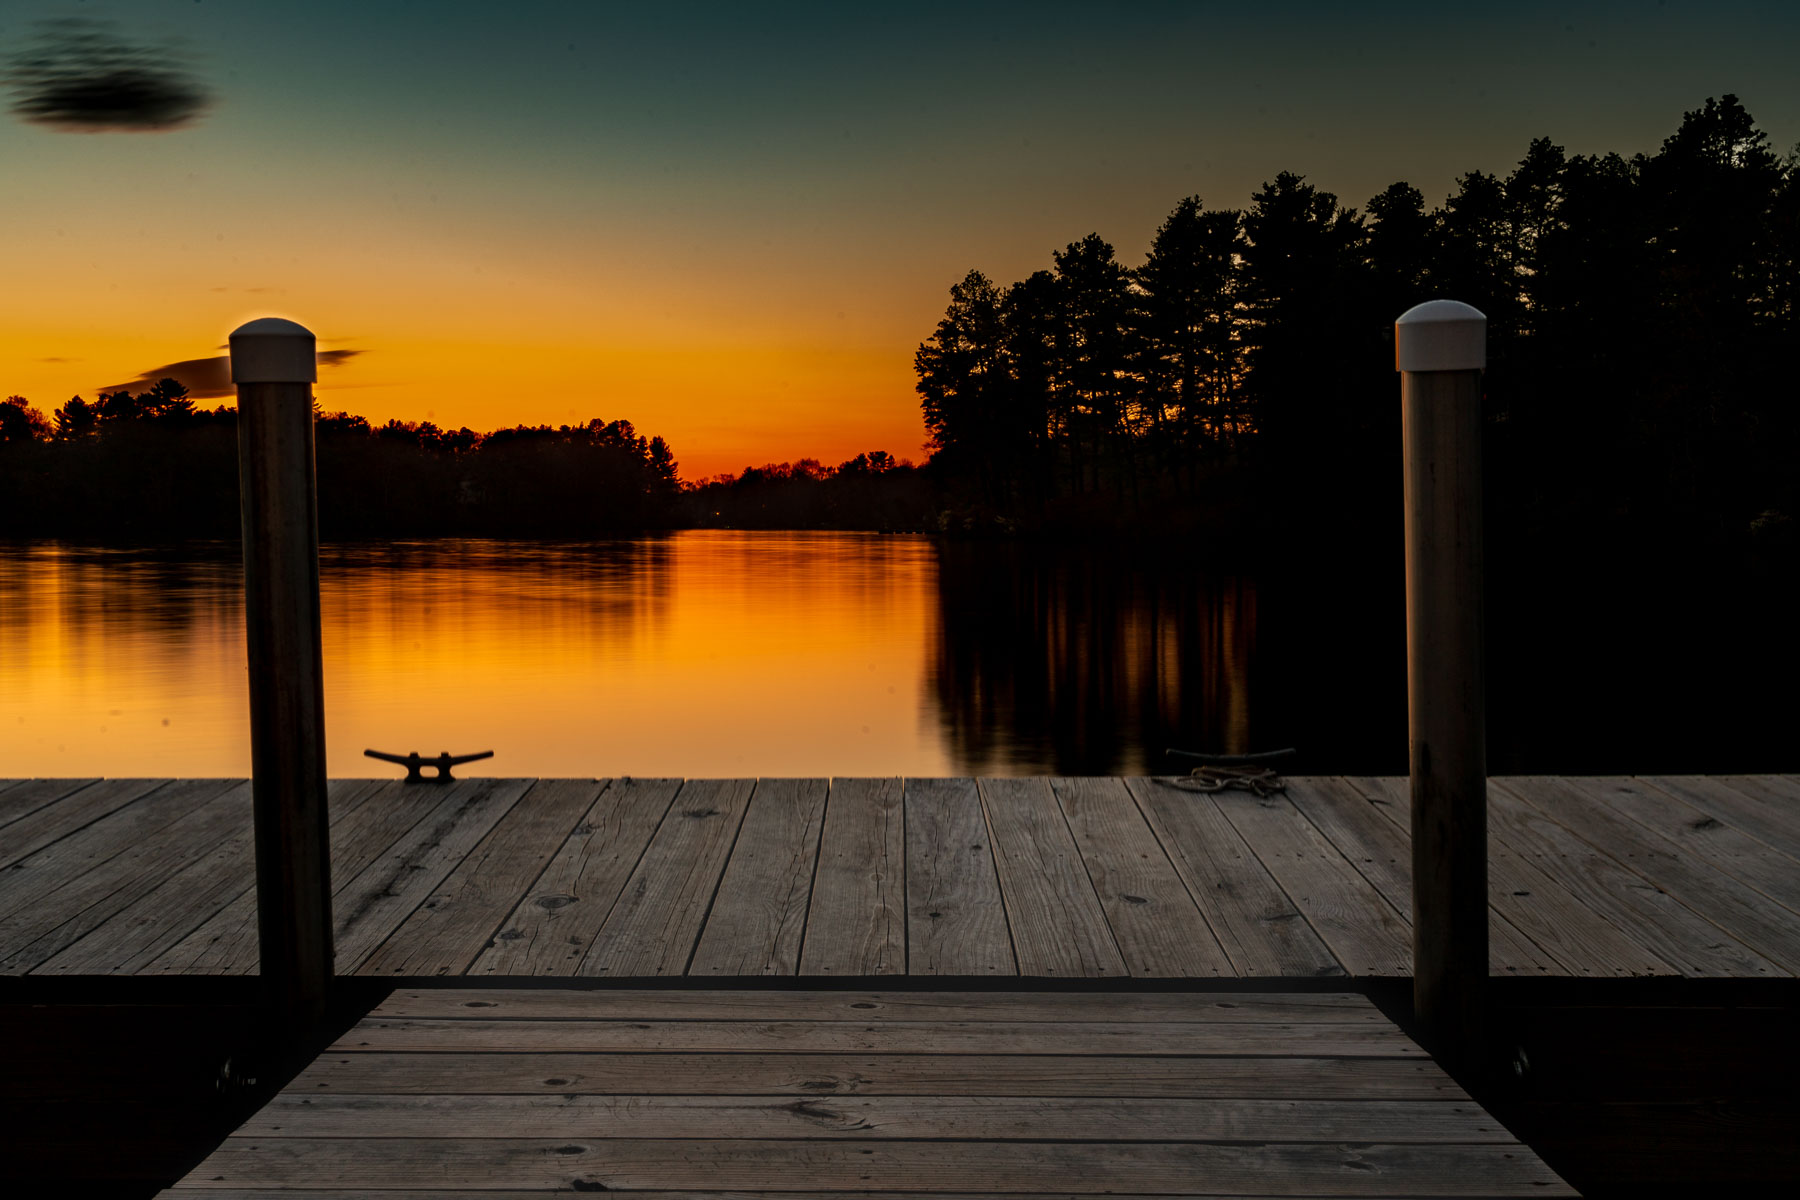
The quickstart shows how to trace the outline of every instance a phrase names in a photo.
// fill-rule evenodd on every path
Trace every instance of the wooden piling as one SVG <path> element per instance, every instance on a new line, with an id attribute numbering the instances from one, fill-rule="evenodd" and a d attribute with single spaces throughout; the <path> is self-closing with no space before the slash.
<path id="1" fill-rule="evenodd" d="M 317 512 L 311 384 L 316 380 L 315 335 L 293 321 L 263 317 L 230 334 L 232 375 L 239 399 L 238 431 L 261 972 L 276 1020 L 290 1035 L 316 1029 L 323 1020 L 333 967 L 330 861 L 324 728 Z"/>
<path id="2" fill-rule="evenodd" d="M 1484 1002 L 1488 985 L 1487 850 L 1481 439 L 1481 382 L 1485 361 L 1485 316 L 1466 304 L 1439 299 L 1411 309 L 1396 322 L 1397 365 L 1402 374 L 1405 497 L 1409 728 L 1412 824 L 1414 1009 L 1438 1053 L 1467 1058 L 1476 1054 L 1485 1033 Z"/>

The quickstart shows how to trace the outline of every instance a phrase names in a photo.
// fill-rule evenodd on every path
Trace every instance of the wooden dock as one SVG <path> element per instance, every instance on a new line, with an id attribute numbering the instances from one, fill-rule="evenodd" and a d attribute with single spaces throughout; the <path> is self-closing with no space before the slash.
<path id="1" fill-rule="evenodd" d="M 168 1196 L 297 1197 L 512 1195 L 553 1190 L 785 1198 L 806 1194 L 1032 1195 L 1567 1196 L 1575 1194 L 1360 995 L 1097 994 L 453 989 L 397 990 L 189 1174 Z"/>
<path id="2" fill-rule="evenodd" d="M 1192 791 L 1183 779 L 468 780 L 442 786 L 351 780 L 332 785 L 337 972 L 387 978 L 556 976 L 625 979 L 758 976 L 1216 980 L 1404 977 L 1410 970 L 1410 861 L 1404 779 L 1292 778 L 1284 795 Z M 1789 776 L 1649 778 L 1502 777 L 1491 785 L 1491 965 L 1495 976 L 1790 978 L 1800 973 L 1800 782 Z M 258 969 L 249 785 L 235 780 L 28 781 L 0 785 L 0 975 L 246 975 Z"/>
<path id="3" fill-rule="evenodd" d="M 1177 779 L 468 780 L 439 785 L 344 779 L 331 789 L 336 967 L 388 996 L 183 1179 L 179 1189 L 247 1197 L 577 1190 L 783 1197 L 812 1192 L 1350 1196 L 1569 1194 L 1556 1171 L 1593 1165 L 1628 1194 L 1723 1177 L 1757 1188 L 1800 1168 L 1780 1134 L 1800 1112 L 1775 1081 L 1797 1062 L 1791 1020 L 1800 961 L 1800 779 L 1792 776 L 1495 779 L 1490 789 L 1491 972 L 1515 992 L 1508 1014 L 1544 1073 L 1499 1109 L 1553 1158 L 1546 1168 L 1368 1000 L 1405 994 L 1410 962 L 1410 850 L 1405 779 L 1293 777 L 1282 794 L 1208 793 Z M 0 784 L 0 994 L 19 1006 L 184 988 L 182 1004 L 242 1003 L 258 958 L 249 784 L 223 780 L 25 780 Z M 1618 998 L 1617 987 L 1685 988 L 1673 1005 Z M 1633 1077 L 1649 1045 L 1698 1045 L 1690 1060 L 1661 1053 Z M 21 1120 L 52 1121 L 24 1094 L 11 1101 Z M 1570 989 L 1598 986 L 1613 998 L 1589 1010 Z M 1716 1095 L 1751 1097 L 1720 1117 Z"/>

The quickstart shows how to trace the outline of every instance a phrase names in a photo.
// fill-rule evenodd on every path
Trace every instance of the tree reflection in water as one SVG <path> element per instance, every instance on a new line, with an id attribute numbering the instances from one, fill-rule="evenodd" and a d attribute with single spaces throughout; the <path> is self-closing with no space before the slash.
<path id="1" fill-rule="evenodd" d="M 926 668 L 951 759 L 966 773 L 1117 774 L 1167 770 L 1166 746 L 1232 753 L 1249 751 L 1262 733 L 1251 698 L 1257 671 L 1258 591 L 1249 576 L 1154 566 L 1103 549 L 951 542 L 940 545 L 939 602 L 942 635 Z"/>

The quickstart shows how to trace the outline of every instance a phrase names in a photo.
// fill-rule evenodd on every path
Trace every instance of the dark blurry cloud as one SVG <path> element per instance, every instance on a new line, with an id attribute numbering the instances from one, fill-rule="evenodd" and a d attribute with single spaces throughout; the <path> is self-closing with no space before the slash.
<path id="1" fill-rule="evenodd" d="M 148 369 L 132 380 L 99 388 L 101 392 L 128 390 L 134 393 L 144 391 L 162 378 L 174 378 L 186 386 L 191 397 L 196 400 L 232 396 L 236 392 L 230 378 L 229 354 L 212 357 L 179 361 Z M 321 367 L 337 366 L 362 353 L 355 348 L 318 351 L 316 360 Z"/>
<path id="2" fill-rule="evenodd" d="M 10 57 L 3 81 L 15 97 L 10 111 L 24 121 L 67 132 L 153 132 L 177 129 L 193 122 L 212 102 L 206 88 L 182 65 L 174 48 L 131 45 L 116 36 L 107 24 L 82 18 L 44 22 L 37 40 Z"/>

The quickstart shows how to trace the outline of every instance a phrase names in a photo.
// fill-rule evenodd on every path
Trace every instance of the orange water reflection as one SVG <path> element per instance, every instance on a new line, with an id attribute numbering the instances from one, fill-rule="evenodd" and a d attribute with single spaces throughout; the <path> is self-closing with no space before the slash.
<path id="1" fill-rule="evenodd" d="M 1137 771 L 1159 765 L 1162 744 L 1244 749 L 1255 625 L 1254 590 L 1228 580 L 1199 587 L 1120 578 L 1106 565 L 984 546 L 942 546 L 925 536 L 692 531 L 663 536 L 587 543 L 456 541 L 327 546 L 322 562 L 329 771 L 341 777 L 391 774 L 361 751 L 497 751 L 467 773 L 530 775 L 846 775 Z M 0 775 L 243 775 L 248 769 L 239 567 L 234 545 L 127 551 L 39 544 L 0 546 Z"/>

